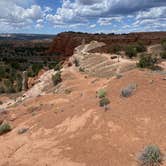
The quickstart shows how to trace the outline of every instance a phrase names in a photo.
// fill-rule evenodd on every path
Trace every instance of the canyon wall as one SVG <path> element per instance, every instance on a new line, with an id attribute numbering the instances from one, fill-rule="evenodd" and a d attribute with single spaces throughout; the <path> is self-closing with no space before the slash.
<path id="1" fill-rule="evenodd" d="M 160 43 L 161 40 L 165 38 L 166 38 L 166 32 L 147 32 L 133 33 L 117 35 L 115 34 L 91 34 L 85 33 L 69 32 L 65 32 L 57 35 L 53 41 L 49 50 L 49 52 L 55 52 L 60 54 L 65 57 L 68 57 L 72 55 L 75 47 L 76 47 L 83 43 L 83 42 L 88 43 L 93 40 L 106 43 L 106 46 L 103 47 L 98 50 L 96 50 L 94 51 L 101 52 L 109 52 L 112 46 L 116 45 L 123 46 L 136 43 L 140 41 L 146 45 L 155 44 Z"/>

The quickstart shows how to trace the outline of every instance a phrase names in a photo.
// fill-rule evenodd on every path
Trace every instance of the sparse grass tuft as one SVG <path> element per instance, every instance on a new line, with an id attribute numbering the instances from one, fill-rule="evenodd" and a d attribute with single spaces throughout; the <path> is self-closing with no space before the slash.
<path id="1" fill-rule="evenodd" d="M 85 72 L 85 69 L 81 67 L 79 67 L 79 71 L 81 72 Z"/>
<path id="2" fill-rule="evenodd" d="M 161 163 L 163 159 L 163 155 L 162 155 L 158 146 L 154 145 L 149 145 L 147 146 L 146 146 L 139 156 L 138 159 L 139 162 L 141 166 L 159 166 Z"/>
<path id="3" fill-rule="evenodd" d="M 109 103 L 110 105 L 110 100 L 108 98 L 104 97 L 100 99 L 99 104 L 100 102 L 100 107 L 104 107 L 108 105 Z"/>
<path id="4" fill-rule="evenodd" d="M 0 126 L 0 135 L 4 134 L 12 130 L 11 125 L 10 127 L 10 123 L 9 125 L 6 121 L 4 124 L 3 122 Z"/>
<path id="5" fill-rule="evenodd" d="M 136 89 L 137 85 L 135 84 L 132 84 L 128 85 L 125 89 L 124 87 L 121 91 L 121 96 L 126 97 L 127 97 L 131 96 L 134 90 Z"/>
<path id="6" fill-rule="evenodd" d="M 104 98 L 106 96 L 106 92 L 105 89 L 100 89 L 98 92 L 98 97 L 100 98 Z"/>
<path id="7" fill-rule="evenodd" d="M 69 94 L 73 91 L 71 89 L 65 89 L 65 94 Z"/>
<path id="8" fill-rule="evenodd" d="M 52 79 L 53 83 L 55 86 L 61 82 L 62 80 L 61 76 L 61 72 L 58 71 L 55 75 L 52 76 Z"/>

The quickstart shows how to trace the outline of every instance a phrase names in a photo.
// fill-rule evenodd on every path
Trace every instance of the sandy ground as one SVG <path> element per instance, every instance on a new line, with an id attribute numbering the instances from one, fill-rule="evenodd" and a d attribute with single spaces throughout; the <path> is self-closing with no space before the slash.
<path id="1" fill-rule="evenodd" d="M 89 166 L 137 166 L 137 155 L 147 144 L 155 144 L 159 146 L 164 154 L 166 151 L 166 122 L 165 118 L 166 112 L 166 82 L 164 79 L 166 75 L 145 70 L 144 71 L 134 70 L 124 73 L 122 78 L 118 79 L 114 78 L 106 79 L 93 78 L 69 68 L 63 72 L 63 81 L 58 87 L 59 91 L 54 92 L 54 90 L 47 94 L 30 99 L 22 102 L 9 109 L 9 111 L 1 115 L 12 124 L 13 128 L 11 132 L 0 137 L 0 166 Z M 99 105 L 99 100 L 96 96 L 96 91 L 104 87 L 111 102 L 108 111 L 104 111 Z M 121 89 L 132 83 L 137 84 L 137 89 L 130 98 L 122 98 L 120 95 Z M 21 135 L 18 134 L 18 130 L 22 128 L 28 128 L 27 132 Z M 166 162 L 162 164 L 166 166 Z"/>

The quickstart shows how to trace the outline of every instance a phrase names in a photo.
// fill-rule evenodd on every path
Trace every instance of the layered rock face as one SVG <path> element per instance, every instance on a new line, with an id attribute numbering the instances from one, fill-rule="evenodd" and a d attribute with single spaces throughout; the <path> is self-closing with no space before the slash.
<path id="1" fill-rule="evenodd" d="M 100 42 L 104 42 L 106 45 L 103 47 L 99 48 L 93 51 L 100 52 L 109 52 L 110 48 L 115 45 L 124 46 L 129 44 L 133 44 L 141 41 L 142 42 L 147 45 L 160 43 L 161 40 L 165 38 L 166 38 L 166 32 L 150 32 L 134 33 L 117 35 L 113 34 L 95 34 L 81 33 L 67 32 L 63 32 L 65 33 L 61 33 L 56 36 L 49 50 L 51 52 L 55 52 L 59 53 L 63 56 L 68 57 L 72 55 L 73 55 L 74 48 L 75 48 L 80 45 L 84 42 L 86 44 L 93 40 Z"/>
<path id="2" fill-rule="evenodd" d="M 79 46 L 74 49 L 74 54 L 69 58 L 69 62 L 71 65 L 75 65 L 79 70 L 81 72 L 83 72 L 89 75 L 97 77 L 109 78 L 116 75 L 121 73 L 132 69 L 135 68 L 137 62 L 126 59 L 121 58 L 119 55 L 113 54 L 112 55 L 104 53 L 93 53 L 91 52 L 95 49 L 99 49 L 106 46 L 103 42 L 92 41 L 88 44 L 83 44 Z"/>

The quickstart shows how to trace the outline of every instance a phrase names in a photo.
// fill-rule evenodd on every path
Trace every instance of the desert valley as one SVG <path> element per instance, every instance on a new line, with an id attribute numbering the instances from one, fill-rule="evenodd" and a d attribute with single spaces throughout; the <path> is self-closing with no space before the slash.
<path id="1" fill-rule="evenodd" d="M 115 34 L 94 34 L 70 32 L 66 32 L 53 36 L 45 36 L 41 38 L 36 36 L 31 37 L 15 35 L 14 39 L 10 36 L 2 36 L 0 43 L 0 52 L 1 56 L 0 69 L 0 151 L 0 166 L 135 166 L 139 165 L 144 166 L 153 166 L 166 165 L 165 159 L 166 151 L 166 122 L 165 118 L 166 112 L 166 32 L 147 32 L 123 34 L 119 35 Z"/>

